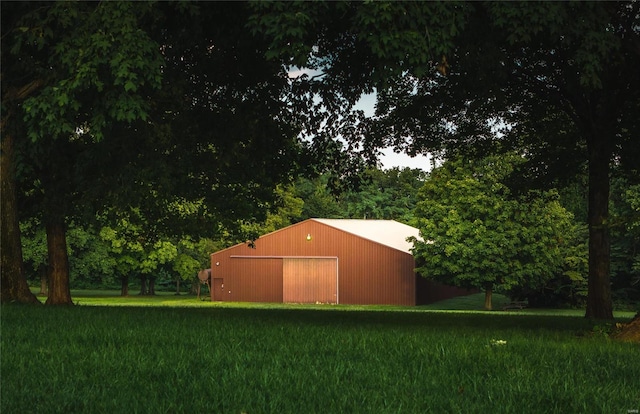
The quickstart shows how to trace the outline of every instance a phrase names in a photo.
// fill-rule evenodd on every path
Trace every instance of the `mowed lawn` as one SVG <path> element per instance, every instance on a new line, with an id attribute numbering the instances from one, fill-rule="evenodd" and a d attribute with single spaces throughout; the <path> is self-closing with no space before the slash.
<path id="1" fill-rule="evenodd" d="M 58 307 L 6 305 L 1 308 L 0 412 L 7 413 L 412 413 L 628 413 L 640 409 L 640 345 L 611 341 L 604 332 L 609 326 L 576 316 L 541 314 L 533 312 L 452 312 L 421 308 L 220 304 L 197 301 L 194 297 L 112 298 L 111 302 L 98 294 L 75 295 L 78 306 Z"/>

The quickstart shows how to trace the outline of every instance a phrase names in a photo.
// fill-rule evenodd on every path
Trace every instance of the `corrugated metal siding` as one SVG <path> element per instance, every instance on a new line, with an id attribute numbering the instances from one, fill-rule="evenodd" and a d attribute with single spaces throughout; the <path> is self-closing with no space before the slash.
<path id="1" fill-rule="evenodd" d="M 231 259 L 230 256 L 289 256 L 300 257 L 335 256 L 339 258 L 339 302 L 347 304 L 385 304 L 414 305 L 416 297 L 415 284 L 414 261 L 411 255 L 368 240 L 363 239 L 312 220 L 308 220 L 267 235 L 255 241 L 255 249 L 243 244 L 215 253 L 211 256 L 213 277 L 224 277 L 225 290 L 229 285 L 230 294 L 224 300 L 282 302 L 282 259 L 253 259 L 260 263 L 270 260 L 280 263 L 280 268 L 272 263 L 268 269 L 263 266 L 246 267 L 245 259 Z M 272 288 L 277 285 L 276 279 L 280 280 L 280 294 L 276 296 Z M 258 291 L 250 291 L 250 286 Z M 233 283 L 227 279 L 233 279 Z"/>
<path id="2" fill-rule="evenodd" d="M 414 284 L 414 260 L 410 255 L 396 250 L 386 248 L 374 243 L 354 243 L 354 240 L 345 240 L 345 254 L 340 257 L 341 288 L 340 297 L 342 303 L 356 303 L 405 304 L 410 305 L 414 304 L 415 295 Z"/>
<path id="3" fill-rule="evenodd" d="M 220 259 L 213 263 L 212 274 L 214 278 L 222 278 L 224 286 L 221 300 L 228 301 L 271 302 L 282 302 L 282 260 L 276 259 L 236 259 L 227 257 L 226 260 Z M 212 296 L 212 301 L 218 298 Z M 216 267 L 215 263 L 220 263 Z"/>
<path id="4" fill-rule="evenodd" d="M 333 258 L 283 258 L 283 302 L 300 303 L 337 303 L 338 297 L 338 276 L 337 259 Z"/>

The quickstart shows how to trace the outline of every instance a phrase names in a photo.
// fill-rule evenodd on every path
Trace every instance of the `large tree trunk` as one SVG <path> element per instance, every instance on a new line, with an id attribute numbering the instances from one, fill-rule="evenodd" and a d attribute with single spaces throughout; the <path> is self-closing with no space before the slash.
<path id="1" fill-rule="evenodd" d="M 129 276 L 127 275 L 125 275 L 121 277 L 121 296 L 128 296 L 129 294 Z"/>
<path id="2" fill-rule="evenodd" d="M 613 319 L 610 277 L 610 239 L 608 223 L 609 214 L 610 170 L 610 164 L 611 152 L 608 147 L 607 136 L 595 133 L 589 142 L 589 192 L 588 199 L 589 209 L 588 214 L 589 236 L 589 269 L 586 317 L 597 319 Z"/>
<path id="3" fill-rule="evenodd" d="M 39 303 L 38 299 L 29 289 L 25 275 L 17 206 L 14 163 L 14 144 L 13 135 L 6 133 L 4 126 L 3 129 L 0 154 L 0 179 L 1 183 L 0 210 L 0 230 L 1 234 L 0 245 L 0 302 Z M 4 125 L 5 118 L 1 121 Z"/>
<path id="4" fill-rule="evenodd" d="M 67 249 L 65 224 L 63 220 L 50 220 L 46 225 L 48 255 L 49 271 L 49 293 L 45 304 L 50 305 L 73 305 L 70 291 L 69 276 L 69 265 Z"/>
<path id="5" fill-rule="evenodd" d="M 485 287 L 485 299 L 484 306 L 485 310 L 492 310 L 492 286 L 490 285 Z"/>
<path id="6" fill-rule="evenodd" d="M 10 87 L 2 94 L 2 118 L 0 122 L 0 136 L 1 140 L 0 151 L 0 270 L 0 302 L 41 303 L 29 289 L 25 275 L 17 206 L 17 194 L 15 168 L 14 164 L 16 155 L 15 142 L 16 130 L 9 127 L 12 114 L 19 104 L 42 86 L 43 80 L 34 80 L 20 88 Z"/>
<path id="7" fill-rule="evenodd" d="M 156 278 L 154 276 L 150 276 L 152 277 L 149 277 L 149 287 L 148 294 L 151 295 L 155 295 L 155 282 Z"/>
<path id="8" fill-rule="evenodd" d="M 147 293 L 147 278 L 146 274 L 142 274 L 140 275 L 141 283 L 141 289 L 139 293 L 139 295 L 146 295 Z"/>

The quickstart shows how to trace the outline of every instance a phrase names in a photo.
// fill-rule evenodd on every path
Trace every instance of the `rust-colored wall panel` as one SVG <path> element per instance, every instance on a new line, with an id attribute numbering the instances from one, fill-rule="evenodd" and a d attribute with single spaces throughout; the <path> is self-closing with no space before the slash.
<path id="1" fill-rule="evenodd" d="M 220 301 L 224 300 L 224 279 L 222 278 L 213 278 L 212 289 L 211 296 L 213 301 Z"/>
<path id="2" fill-rule="evenodd" d="M 212 271 L 213 278 L 222 278 L 224 286 L 220 298 L 212 296 L 212 300 L 262 302 L 282 302 L 282 259 L 253 259 L 249 260 L 226 257 L 221 257 L 212 263 L 215 267 Z"/>

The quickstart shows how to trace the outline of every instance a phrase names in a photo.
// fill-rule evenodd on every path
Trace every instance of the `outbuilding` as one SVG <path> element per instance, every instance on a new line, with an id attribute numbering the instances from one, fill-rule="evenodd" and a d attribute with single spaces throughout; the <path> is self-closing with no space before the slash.
<path id="1" fill-rule="evenodd" d="M 411 237 L 420 238 L 418 229 L 392 220 L 314 219 L 309 219 L 261 237 L 252 243 L 243 243 L 211 254 L 211 301 L 217 301 L 356 304 L 378 304 L 411 305 L 422 304 L 470 293 L 470 291 L 433 283 L 415 274 L 415 261 L 410 251 L 412 244 L 407 239 Z"/>

